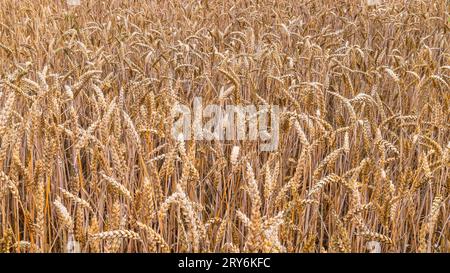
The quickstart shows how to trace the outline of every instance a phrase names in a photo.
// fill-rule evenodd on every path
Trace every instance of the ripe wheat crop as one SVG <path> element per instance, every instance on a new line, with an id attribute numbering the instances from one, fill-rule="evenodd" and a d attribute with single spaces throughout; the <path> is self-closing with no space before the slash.
<path id="1" fill-rule="evenodd" d="M 65 1 L 35 0 L 0 0 L 0 252 L 417 252 L 450 252 L 450 34 L 449 8 L 447 0 L 377 1 L 198 0 L 152 1 L 104 1 L 80 0 L 81 5 L 68 5 Z M 173 109 L 178 104 L 192 105 L 194 97 L 201 97 L 204 104 L 227 105 L 277 105 L 281 108 L 278 147 L 272 151 L 260 151 L 261 141 L 231 140 L 190 140 L 172 137 Z"/>

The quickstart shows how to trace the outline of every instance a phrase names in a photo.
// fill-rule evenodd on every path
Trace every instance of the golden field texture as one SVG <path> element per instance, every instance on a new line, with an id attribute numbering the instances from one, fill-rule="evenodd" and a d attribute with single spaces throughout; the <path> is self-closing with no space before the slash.
<path id="1" fill-rule="evenodd" d="M 450 252 L 449 203 L 450 131 L 449 86 L 450 82 L 449 11 L 448 1 L 394 1 L 372 6 L 363 1 L 243 1 L 81 1 L 81 6 L 68 6 L 65 1 L 36 0 L 20 1 L 0 0 L 0 252 Z M 193 97 L 201 97 L 204 104 L 231 105 L 266 104 L 282 106 L 279 146 L 272 152 L 260 152 L 260 141 L 185 141 L 171 137 L 174 105 L 192 103 Z"/>

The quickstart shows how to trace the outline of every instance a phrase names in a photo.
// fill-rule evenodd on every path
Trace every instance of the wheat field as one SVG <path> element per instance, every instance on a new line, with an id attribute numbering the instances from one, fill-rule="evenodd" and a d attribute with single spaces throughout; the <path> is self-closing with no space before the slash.
<path id="1" fill-rule="evenodd" d="M 38 0 L 0 0 L 0 252 L 316 252 L 450 252 L 450 108 L 450 21 L 448 0 L 382 1 L 320 1 L 255 0 L 95 1 L 81 0 L 79 6 L 70 6 L 64 1 Z M 263 104 L 280 105 L 279 144 L 274 151 L 260 151 L 261 141 L 227 140 L 188 140 L 172 138 L 171 129 L 175 119 L 173 107 L 180 104 L 191 105 L 194 97 L 201 97 L 204 104 L 229 105 Z"/>

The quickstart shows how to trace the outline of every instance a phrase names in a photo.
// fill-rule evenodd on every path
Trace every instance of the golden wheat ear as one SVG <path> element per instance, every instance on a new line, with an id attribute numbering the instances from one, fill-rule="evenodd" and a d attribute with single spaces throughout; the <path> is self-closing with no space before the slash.
<path id="1" fill-rule="evenodd" d="M 449 25 L 447 0 L 419 1 L 292 1 L 288 0 L 228 1 L 123 1 L 53 0 L 21 1 L 0 0 L 0 252 L 110 252 L 313 252 L 317 253 L 350 252 L 450 252 L 449 230 L 450 104 Z M 263 150 L 276 142 L 271 151 Z"/>

